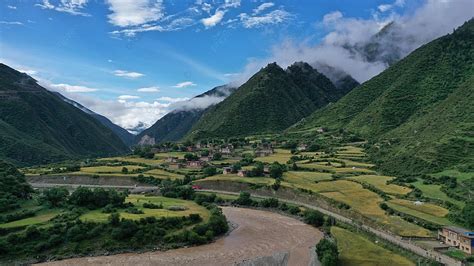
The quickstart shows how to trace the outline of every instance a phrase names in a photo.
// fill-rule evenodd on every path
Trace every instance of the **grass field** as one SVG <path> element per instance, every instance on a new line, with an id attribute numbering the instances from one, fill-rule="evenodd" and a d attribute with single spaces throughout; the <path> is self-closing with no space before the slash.
<path id="1" fill-rule="evenodd" d="M 118 174 L 122 173 L 122 168 L 125 167 L 127 168 L 129 172 L 133 170 L 140 169 L 144 168 L 143 167 L 135 165 L 125 165 L 123 166 L 104 166 L 86 167 L 82 167 L 78 173 L 93 174 L 113 174 L 117 173 Z"/>
<path id="2" fill-rule="evenodd" d="M 204 207 L 197 204 L 191 201 L 187 201 L 179 199 L 168 198 L 155 196 L 151 197 L 140 195 L 130 195 L 126 200 L 126 202 L 132 202 L 138 209 L 142 210 L 145 214 L 131 214 L 124 211 L 120 211 L 120 217 L 128 219 L 136 220 L 141 218 L 153 216 L 154 217 L 176 217 L 187 216 L 193 213 L 199 214 L 204 219 L 202 220 L 207 221 L 210 215 L 209 211 Z M 100 210 L 94 210 L 80 216 L 80 220 L 87 221 L 106 222 L 110 214 L 104 213 Z M 157 204 L 163 204 L 164 209 L 153 209 L 143 208 L 143 203 L 147 202 Z M 166 209 L 171 206 L 185 206 L 187 209 L 183 211 L 173 211 Z"/>
<path id="3" fill-rule="evenodd" d="M 345 180 L 337 180 L 339 181 L 322 182 L 312 185 L 308 188 L 329 198 L 348 204 L 351 208 L 365 216 L 373 219 L 394 233 L 405 236 L 417 236 L 424 237 L 433 235 L 429 231 L 417 225 L 409 223 L 397 216 L 389 216 L 381 209 L 379 205 L 383 200 L 380 196 L 373 192 L 363 188 L 360 184 Z"/>
<path id="4" fill-rule="evenodd" d="M 271 178 L 260 177 L 256 178 L 250 177 L 241 177 L 234 174 L 229 174 L 225 175 L 221 174 L 219 175 L 211 176 L 206 178 L 195 181 L 198 185 L 199 182 L 208 181 L 228 181 L 241 183 L 258 184 L 265 185 L 269 185 L 273 184 L 275 179 Z"/>
<path id="5" fill-rule="evenodd" d="M 38 212 L 35 216 L 10 222 L 8 223 L 0 224 L 0 228 L 12 228 L 25 226 L 34 225 L 38 225 L 46 223 L 60 213 L 61 211 L 57 209 L 47 209 L 49 210 L 45 210 Z"/>
<path id="6" fill-rule="evenodd" d="M 331 229 L 331 233 L 337 241 L 338 249 L 340 253 L 339 257 L 340 263 L 339 265 L 348 266 L 379 266 L 383 265 L 392 266 L 410 266 L 416 264 L 404 257 L 382 247 L 358 234 L 345 229 L 333 226 Z"/>
<path id="7" fill-rule="evenodd" d="M 465 203 L 456 200 L 449 197 L 443 192 L 441 190 L 440 191 L 441 187 L 440 185 L 430 184 L 423 184 L 423 181 L 420 180 L 411 184 L 413 185 L 422 191 L 423 195 L 430 198 L 437 199 L 450 202 L 456 205 L 461 208 L 464 207 Z"/>
<path id="8" fill-rule="evenodd" d="M 412 190 L 409 188 L 393 184 L 387 184 L 387 181 L 389 181 L 393 179 L 393 177 L 386 176 L 372 175 L 360 175 L 362 176 L 358 176 L 350 177 L 350 179 L 365 183 L 370 184 L 383 191 L 390 194 L 399 194 L 404 195 L 410 192 Z"/>
<path id="9" fill-rule="evenodd" d="M 152 169 L 142 174 L 145 175 L 151 175 L 157 178 L 162 179 L 166 179 L 168 178 L 172 180 L 179 179 L 183 179 L 183 176 L 175 173 L 171 173 L 161 169 Z"/>
<path id="10" fill-rule="evenodd" d="M 452 225 L 453 223 L 448 220 L 446 216 L 449 212 L 449 210 L 439 206 L 432 204 L 428 203 L 424 203 L 421 205 L 416 205 L 411 201 L 399 199 L 393 199 L 388 202 L 389 207 L 401 212 L 406 213 L 413 216 L 418 217 L 431 222 L 442 225 Z"/>
<path id="11" fill-rule="evenodd" d="M 100 161 L 118 161 L 125 162 L 138 163 L 142 163 L 151 166 L 155 166 L 161 164 L 165 160 L 149 159 L 133 156 L 126 156 L 124 157 L 116 157 L 102 158 L 97 160 Z"/>
<path id="12" fill-rule="evenodd" d="M 447 176 L 456 177 L 458 181 L 474 178 L 474 172 L 469 173 L 461 172 L 457 171 L 459 170 L 447 170 L 437 173 L 431 175 L 435 177 Z"/>
<path id="13" fill-rule="evenodd" d="M 287 181 L 292 183 L 296 183 L 301 182 L 305 183 L 308 181 L 313 183 L 317 181 L 331 180 L 333 174 L 329 173 L 314 172 L 296 171 L 288 171 L 283 174 L 283 178 Z"/>

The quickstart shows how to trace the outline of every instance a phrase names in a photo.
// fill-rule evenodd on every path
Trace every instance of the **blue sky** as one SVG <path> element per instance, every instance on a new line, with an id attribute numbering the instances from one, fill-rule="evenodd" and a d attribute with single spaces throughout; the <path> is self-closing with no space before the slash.
<path id="1" fill-rule="evenodd" d="M 285 43 L 303 43 L 310 48 L 316 46 L 335 31 L 340 33 L 339 26 L 356 21 L 371 25 L 364 28 L 366 35 L 377 30 L 391 19 L 405 17 L 416 12 L 430 1 L 374 0 L 280 0 L 276 1 L 238 0 L 161 0 L 3 0 L 0 6 L 0 61 L 30 74 L 36 78 L 47 88 L 59 91 L 98 112 L 104 113 L 115 122 L 129 129 L 141 121 L 149 125 L 174 107 L 173 103 L 194 96 L 215 86 L 234 81 L 238 76 L 245 79 L 254 71 L 275 58 L 275 51 Z M 329 25 L 331 18 L 336 18 L 337 24 Z"/>

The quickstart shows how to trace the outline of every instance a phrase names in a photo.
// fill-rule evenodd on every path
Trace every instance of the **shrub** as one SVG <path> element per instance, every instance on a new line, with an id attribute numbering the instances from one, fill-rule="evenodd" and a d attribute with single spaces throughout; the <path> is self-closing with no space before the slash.
<path id="1" fill-rule="evenodd" d="M 318 227 L 322 226 L 324 223 L 324 218 L 323 214 L 317 211 L 311 210 L 305 210 L 303 214 L 305 223 L 309 224 L 313 226 Z"/>
<path id="2" fill-rule="evenodd" d="M 144 209 L 145 208 L 152 209 L 163 209 L 163 205 L 162 203 L 158 204 L 148 203 L 149 202 L 143 204 Z"/>
<path id="3" fill-rule="evenodd" d="M 322 266 L 336 266 L 338 261 L 338 256 L 339 254 L 337 249 L 337 245 L 331 241 L 327 239 L 322 239 L 316 246 L 316 250 L 317 254 Z"/>

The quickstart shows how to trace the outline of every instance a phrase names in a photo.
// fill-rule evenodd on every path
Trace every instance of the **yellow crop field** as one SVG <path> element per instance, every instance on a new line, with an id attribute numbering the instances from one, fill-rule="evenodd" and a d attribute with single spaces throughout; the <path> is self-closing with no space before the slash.
<path id="1" fill-rule="evenodd" d="M 387 176 L 371 175 L 360 175 L 362 176 L 357 176 L 349 178 L 351 179 L 369 184 L 370 184 L 383 191 L 390 194 L 399 194 L 404 195 L 410 192 L 412 190 L 409 188 L 393 184 L 387 184 L 387 181 L 391 181 L 394 177 Z"/>
<path id="2" fill-rule="evenodd" d="M 125 166 L 104 166 L 86 167 L 82 167 L 79 172 L 82 173 L 93 174 L 97 174 L 106 173 L 104 174 L 111 173 L 122 173 L 122 171 L 123 167 L 127 168 L 129 172 L 133 170 L 140 169 L 144 168 L 143 167 L 134 165 L 123 165 Z"/>
<path id="3" fill-rule="evenodd" d="M 390 207 L 398 211 L 421 218 L 434 223 L 444 225 L 453 224 L 446 217 L 449 212 L 449 210 L 439 206 L 430 203 L 414 204 L 416 203 L 411 201 L 400 199 L 393 199 L 387 203 Z"/>
<path id="4" fill-rule="evenodd" d="M 194 181 L 195 182 L 197 183 L 207 181 L 228 181 L 242 183 L 256 184 L 269 185 L 273 184 L 276 180 L 272 178 L 260 177 L 242 177 L 238 176 L 235 174 L 229 174 L 225 175 L 221 174 L 222 175 L 218 175 L 207 177 L 206 178 Z"/>
<path id="5" fill-rule="evenodd" d="M 142 174 L 145 175 L 151 175 L 157 178 L 161 179 L 165 179 L 169 178 L 172 180 L 178 179 L 182 179 L 183 177 L 184 176 L 175 173 L 171 173 L 161 169 L 152 169 Z"/>
<path id="6" fill-rule="evenodd" d="M 290 150 L 282 149 L 275 149 L 275 151 L 272 155 L 264 157 L 258 157 L 254 159 L 257 161 L 263 162 L 265 163 L 269 163 L 278 162 L 282 164 L 286 164 L 286 162 L 294 155 L 292 155 Z"/>
<path id="7" fill-rule="evenodd" d="M 415 263 L 406 258 L 380 246 L 359 234 L 350 231 L 342 228 L 333 226 L 331 229 L 331 233 L 335 238 L 340 254 L 339 256 L 340 264 L 346 266 L 376 266 L 380 265 L 407 266 L 415 265 Z"/>

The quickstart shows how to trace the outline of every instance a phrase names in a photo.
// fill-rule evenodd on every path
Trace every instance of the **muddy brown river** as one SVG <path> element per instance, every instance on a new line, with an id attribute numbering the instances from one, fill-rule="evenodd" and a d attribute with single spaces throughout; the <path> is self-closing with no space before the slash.
<path id="1" fill-rule="evenodd" d="M 248 209 L 228 207 L 224 207 L 223 211 L 229 221 L 238 226 L 231 233 L 210 244 L 200 246 L 164 251 L 150 252 L 138 254 L 134 253 L 129 253 L 107 256 L 78 258 L 46 263 L 42 265 L 171 265 L 233 265 L 247 262 L 259 257 L 275 256 L 286 254 L 288 265 L 310 265 L 313 258 L 314 245 L 324 236 L 321 231 L 298 220 L 270 212 Z M 264 261 L 266 265 L 271 265 L 275 262 Z M 258 264 L 262 265 L 261 260 Z"/>

